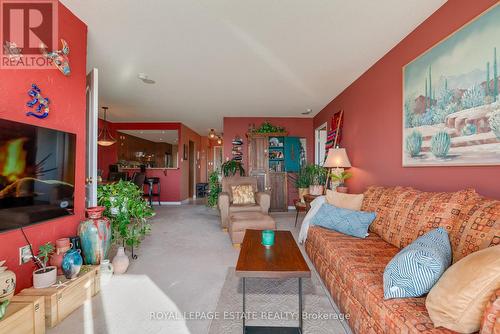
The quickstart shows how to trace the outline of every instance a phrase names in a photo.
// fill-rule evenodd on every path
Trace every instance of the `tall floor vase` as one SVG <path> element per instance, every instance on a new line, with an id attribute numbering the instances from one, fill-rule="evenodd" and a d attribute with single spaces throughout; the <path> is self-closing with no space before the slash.
<path id="1" fill-rule="evenodd" d="M 110 246 L 111 246 L 111 226 L 109 220 L 102 215 L 105 208 L 103 207 L 94 207 L 86 209 L 88 218 L 85 221 L 81 222 L 78 228 L 78 235 L 81 240 L 81 245 L 85 264 L 97 265 L 101 263 L 102 260 L 107 259 Z"/>

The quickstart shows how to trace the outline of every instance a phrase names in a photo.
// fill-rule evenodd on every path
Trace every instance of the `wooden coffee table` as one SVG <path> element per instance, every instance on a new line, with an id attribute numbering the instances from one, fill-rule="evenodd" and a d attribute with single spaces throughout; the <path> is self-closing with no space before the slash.
<path id="1" fill-rule="evenodd" d="M 275 231 L 275 244 L 268 249 L 261 244 L 261 230 L 246 230 L 236 268 L 236 276 L 242 277 L 243 299 L 243 313 L 245 316 L 245 289 L 246 278 L 258 278 L 279 279 L 298 278 L 299 327 L 279 327 L 245 326 L 245 317 L 243 316 L 243 334 L 268 333 L 302 333 L 303 322 L 302 317 L 302 278 L 307 278 L 311 277 L 311 272 L 296 243 L 290 231 Z"/>

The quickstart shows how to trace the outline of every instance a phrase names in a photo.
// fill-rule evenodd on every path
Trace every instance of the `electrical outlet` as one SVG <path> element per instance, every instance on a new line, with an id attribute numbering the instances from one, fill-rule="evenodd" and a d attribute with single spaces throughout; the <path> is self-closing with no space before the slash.
<path id="1" fill-rule="evenodd" d="M 32 255 L 31 250 L 29 245 L 25 245 L 27 246 L 20 247 L 19 250 L 19 265 L 21 265 L 27 263 L 31 261 Z"/>

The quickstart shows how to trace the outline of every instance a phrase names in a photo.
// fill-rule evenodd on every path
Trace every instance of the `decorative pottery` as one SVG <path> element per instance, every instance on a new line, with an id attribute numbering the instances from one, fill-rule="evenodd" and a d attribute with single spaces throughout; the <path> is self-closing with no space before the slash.
<path id="1" fill-rule="evenodd" d="M 121 274 L 125 273 L 129 265 L 129 259 L 127 255 L 125 253 L 124 247 L 119 247 L 116 255 L 113 259 L 112 264 L 114 269 L 114 273 L 117 274 Z"/>
<path id="2" fill-rule="evenodd" d="M 64 255 L 65 252 L 60 252 L 59 249 L 56 249 L 56 253 L 52 254 L 50 258 L 50 265 L 53 266 L 57 267 L 57 274 L 60 275 L 62 274 L 61 265 Z"/>
<path id="3" fill-rule="evenodd" d="M 323 195 L 324 187 L 323 185 L 310 185 L 309 188 L 309 194 L 316 196 L 318 196 Z"/>
<path id="4" fill-rule="evenodd" d="M 78 234 L 80 238 L 85 264 L 92 265 L 97 265 L 101 263 L 101 261 L 107 258 L 111 242 L 111 226 L 109 220 L 101 215 L 106 208 L 102 207 L 87 208 L 87 215 L 88 219 L 80 223 L 78 230 Z"/>
<path id="5" fill-rule="evenodd" d="M 81 251 L 81 242 L 79 237 L 78 236 L 74 236 L 69 238 L 70 240 L 71 248 L 76 249 L 80 249 Z"/>
<path id="6" fill-rule="evenodd" d="M 36 288 L 46 288 L 56 283 L 57 275 L 57 267 L 53 266 L 47 266 L 49 267 L 39 269 L 34 271 L 33 274 L 33 287 Z"/>
<path id="7" fill-rule="evenodd" d="M 64 275 L 67 279 L 71 279 L 76 278 L 80 270 L 83 263 L 83 259 L 81 255 L 79 250 L 71 249 L 65 253 L 61 266 Z"/>
<path id="8" fill-rule="evenodd" d="M 70 239 L 68 238 L 59 238 L 61 239 L 57 239 L 55 243 L 56 243 L 56 248 L 71 248 L 71 246 Z"/>
<path id="9" fill-rule="evenodd" d="M 304 199 L 304 195 L 308 194 L 309 192 L 309 188 L 298 188 L 298 194 L 301 202 L 304 203 L 305 203 Z"/>
<path id="10" fill-rule="evenodd" d="M 0 303 L 1 303 L 7 300 L 10 301 L 14 294 L 16 285 L 16 277 L 15 273 L 9 270 L 2 265 L 6 262 L 4 261 L 0 261 Z"/>
<path id="11" fill-rule="evenodd" d="M 0 321 L 4 316 L 6 312 L 7 308 L 8 304 L 9 306 L 10 300 L 3 300 L 5 301 L 0 301 Z"/>
<path id="12" fill-rule="evenodd" d="M 100 270 L 100 282 L 101 286 L 104 286 L 108 284 L 112 277 L 114 269 L 112 264 L 111 264 L 109 260 L 105 260 L 101 261 Z"/>

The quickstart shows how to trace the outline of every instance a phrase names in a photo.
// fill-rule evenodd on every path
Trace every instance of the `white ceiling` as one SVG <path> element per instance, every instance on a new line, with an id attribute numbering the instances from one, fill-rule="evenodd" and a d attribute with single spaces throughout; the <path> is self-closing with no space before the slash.
<path id="1" fill-rule="evenodd" d="M 177 144 L 178 140 L 178 130 L 117 130 L 120 132 L 133 136 L 154 142 L 163 142 L 171 144 Z"/>
<path id="2" fill-rule="evenodd" d="M 99 68 L 99 93 L 101 105 L 111 106 L 107 117 L 112 121 L 128 122 L 135 121 L 180 121 L 204 135 L 211 127 L 221 131 L 223 116 L 299 116 L 310 107 L 315 114 L 443 4 L 444 0 L 181 0 L 61 0 L 88 25 L 88 66 Z M 136 77 L 142 71 L 157 83 L 153 85 L 145 84 Z"/>

